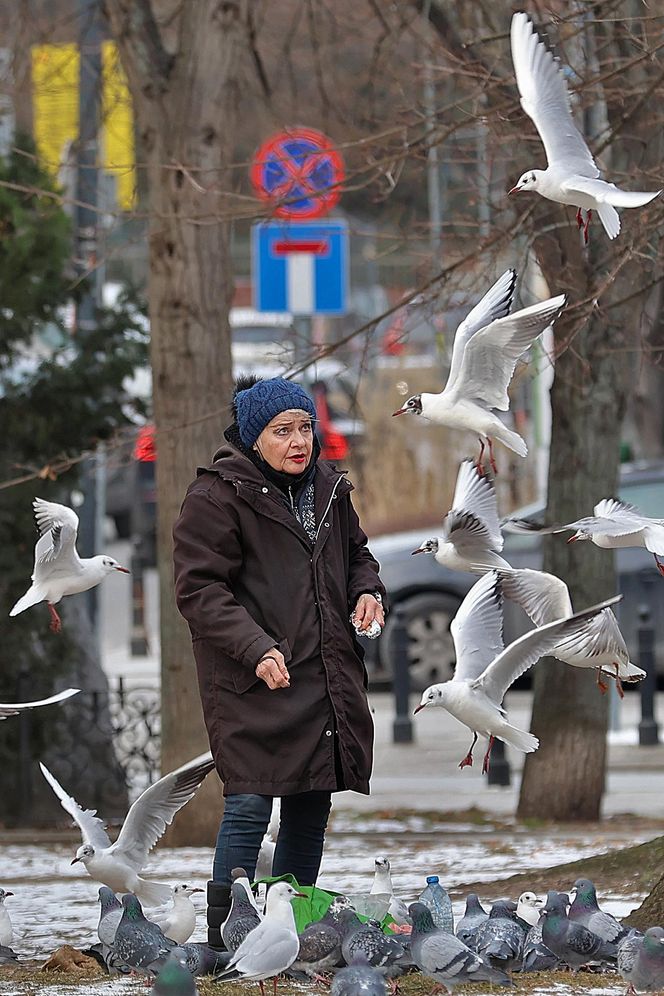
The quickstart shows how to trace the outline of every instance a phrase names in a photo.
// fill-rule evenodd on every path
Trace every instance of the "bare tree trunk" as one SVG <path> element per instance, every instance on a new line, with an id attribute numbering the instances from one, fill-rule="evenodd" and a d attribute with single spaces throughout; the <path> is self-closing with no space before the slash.
<path id="1" fill-rule="evenodd" d="M 158 554 L 161 601 L 163 771 L 167 771 L 206 748 L 206 741 L 188 630 L 174 606 L 171 531 L 188 483 L 193 479 L 197 465 L 208 463 L 219 441 L 232 384 L 228 315 L 233 285 L 228 223 L 219 218 L 223 202 L 218 191 L 232 188 L 227 171 L 235 130 L 238 95 L 237 77 L 244 40 L 241 4 L 232 0 L 221 5 L 215 0 L 198 0 L 175 9 L 164 0 L 107 0 L 107 9 L 129 81 L 148 167 L 150 222 L 150 269 L 149 292 L 154 409 L 157 434 Z M 220 815 L 218 782 L 210 778 L 194 800 L 183 810 L 169 843 L 212 844 Z"/>

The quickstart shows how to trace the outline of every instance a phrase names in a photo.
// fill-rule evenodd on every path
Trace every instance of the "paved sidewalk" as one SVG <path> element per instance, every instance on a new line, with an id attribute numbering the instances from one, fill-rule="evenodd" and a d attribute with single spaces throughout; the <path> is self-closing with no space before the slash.
<path id="1" fill-rule="evenodd" d="M 508 747 L 507 752 L 512 774 L 512 786 L 503 788 L 488 786 L 486 776 L 481 775 L 481 760 L 487 742 L 480 739 L 475 750 L 475 766 L 458 770 L 458 764 L 470 745 L 472 734 L 442 709 L 425 709 L 413 719 L 414 743 L 397 745 L 392 743 L 393 697 L 388 693 L 370 695 L 376 729 L 375 761 L 371 796 L 367 798 L 354 793 L 337 793 L 334 798 L 334 808 L 364 812 L 401 809 L 450 811 L 474 807 L 505 816 L 513 815 L 516 809 L 523 755 Z M 620 729 L 609 733 L 609 770 L 603 806 L 603 816 L 625 813 L 664 819 L 664 743 L 651 747 L 639 747 L 637 730 L 640 713 L 639 695 L 629 691 L 620 707 Z M 511 723 L 529 729 L 531 694 L 527 692 L 509 692 L 507 707 Z M 659 692 L 655 709 L 661 723 L 664 716 L 664 694 Z M 412 695 L 412 707 L 417 703 Z"/>

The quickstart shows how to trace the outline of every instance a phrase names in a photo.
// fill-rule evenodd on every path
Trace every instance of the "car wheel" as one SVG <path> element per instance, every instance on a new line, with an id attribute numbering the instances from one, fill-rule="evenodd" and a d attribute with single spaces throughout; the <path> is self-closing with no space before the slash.
<path id="1" fill-rule="evenodd" d="M 450 624 L 461 603 L 456 597 L 444 593 L 433 592 L 414 596 L 401 603 L 405 613 L 406 629 L 409 640 L 408 656 L 410 664 L 411 689 L 420 692 L 433 683 L 447 680 L 452 677 L 455 660 L 454 646 L 450 630 Z M 393 657 L 392 647 L 395 627 L 395 615 L 393 611 L 387 617 L 383 639 L 386 667 L 391 672 Z"/>

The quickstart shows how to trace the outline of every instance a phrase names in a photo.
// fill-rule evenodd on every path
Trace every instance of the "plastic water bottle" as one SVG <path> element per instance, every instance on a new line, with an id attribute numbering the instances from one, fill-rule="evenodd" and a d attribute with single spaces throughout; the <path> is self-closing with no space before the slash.
<path id="1" fill-rule="evenodd" d="M 440 884 L 438 875 L 427 876 L 427 886 L 421 894 L 418 901 L 422 903 L 430 910 L 435 926 L 452 934 L 454 933 L 454 920 L 451 900 L 446 891 Z"/>

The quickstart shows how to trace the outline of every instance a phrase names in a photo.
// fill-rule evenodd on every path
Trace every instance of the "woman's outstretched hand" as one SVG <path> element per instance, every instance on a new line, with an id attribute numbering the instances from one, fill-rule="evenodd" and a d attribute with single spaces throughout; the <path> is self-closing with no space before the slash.
<path id="1" fill-rule="evenodd" d="M 290 683 L 290 677 L 285 662 L 284 658 L 280 651 L 275 647 L 270 650 L 259 662 L 256 667 L 256 675 L 266 683 L 271 690 L 275 690 L 281 688 L 289 687 Z"/>

